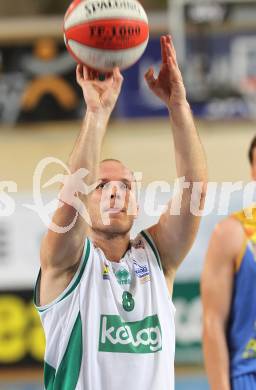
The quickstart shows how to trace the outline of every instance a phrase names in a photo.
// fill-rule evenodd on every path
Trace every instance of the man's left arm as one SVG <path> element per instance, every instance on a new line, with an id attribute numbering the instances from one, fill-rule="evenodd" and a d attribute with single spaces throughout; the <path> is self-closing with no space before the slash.
<path id="1" fill-rule="evenodd" d="M 158 78 L 155 78 L 153 69 L 149 69 L 145 76 L 150 89 L 165 103 L 169 111 L 174 143 L 177 174 L 183 184 L 181 192 L 172 199 L 168 205 L 167 209 L 161 217 L 157 224 L 148 229 L 158 249 L 162 262 L 163 269 L 166 276 L 172 278 L 180 264 L 190 249 L 194 241 L 199 227 L 200 219 L 200 212 L 195 212 L 203 209 L 206 194 L 207 180 L 207 168 L 205 154 L 198 134 L 194 123 L 193 116 L 186 98 L 186 93 L 181 73 L 178 66 L 174 47 L 170 36 L 165 36 L 161 38 L 162 58 L 162 65 Z"/>

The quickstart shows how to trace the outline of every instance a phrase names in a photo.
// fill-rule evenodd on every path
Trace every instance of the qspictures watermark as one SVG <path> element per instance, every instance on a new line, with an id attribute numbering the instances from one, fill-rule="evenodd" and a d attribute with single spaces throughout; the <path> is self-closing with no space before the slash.
<path id="1" fill-rule="evenodd" d="M 92 225 L 90 215 L 83 199 L 96 191 L 99 185 L 98 181 L 88 186 L 85 181 L 90 172 L 83 167 L 72 174 L 67 165 L 57 158 L 47 157 L 39 162 L 34 172 L 33 179 L 32 204 L 22 204 L 23 207 L 36 213 L 46 227 L 57 233 L 63 234 L 72 229 L 77 220 L 78 216 L 82 217 L 88 225 Z M 254 205 L 256 192 L 256 182 L 245 183 L 241 181 L 237 182 L 225 182 L 221 183 L 209 182 L 207 186 L 206 197 L 205 193 L 205 183 L 195 182 L 191 183 L 186 181 L 185 177 L 181 177 L 170 183 L 163 181 L 153 181 L 144 188 L 144 196 L 140 206 L 148 217 L 159 217 L 162 213 L 167 212 L 174 216 L 179 216 L 182 210 L 183 199 L 189 195 L 189 209 L 191 214 L 198 217 L 210 215 L 214 212 L 218 216 L 228 216 L 232 195 L 238 192 L 242 194 L 243 207 L 247 218 L 252 218 L 252 208 L 247 205 Z M 134 172 L 134 179 L 131 183 L 131 188 L 127 187 L 123 181 L 110 181 L 102 185 L 101 197 L 98 205 L 103 224 L 108 226 L 111 222 L 110 217 L 111 210 L 124 210 L 129 215 L 137 215 L 137 207 L 133 207 L 140 202 L 143 176 L 141 172 Z M 18 185 L 13 181 L 0 181 L 0 217 L 10 217 L 15 213 L 16 205 L 12 194 L 18 193 Z M 61 208 L 66 204 L 73 207 L 76 212 L 73 221 L 67 226 L 61 227 L 54 223 L 51 216 L 56 209 Z M 41 191 L 52 185 L 57 183 L 61 186 L 57 197 L 45 205 Z M 56 164 L 60 166 L 63 173 L 56 175 L 42 185 L 42 176 L 50 164 Z M 168 205 L 159 205 L 159 193 L 170 193 L 170 201 Z M 205 195 L 205 203 L 203 210 L 200 203 Z M 129 191 L 129 201 L 127 205 L 127 191 Z M 115 192 L 115 199 L 114 206 L 112 196 Z"/>

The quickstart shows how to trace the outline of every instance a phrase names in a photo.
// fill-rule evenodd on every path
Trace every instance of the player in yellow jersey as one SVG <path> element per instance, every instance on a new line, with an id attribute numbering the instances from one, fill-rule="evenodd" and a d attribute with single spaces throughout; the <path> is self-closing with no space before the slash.
<path id="1" fill-rule="evenodd" d="M 256 208 L 252 208 L 252 218 L 248 217 L 250 214 L 243 211 L 235 213 L 218 224 L 213 233 L 207 255 L 202 280 L 202 287 L 204 334 L 204 351 L 206 367 L 211 390 L 251 390 L 256 389 Z M 256 136 L 252 141 L 249 151 L 249 157 L 252 179 L 256 181 Z"/>

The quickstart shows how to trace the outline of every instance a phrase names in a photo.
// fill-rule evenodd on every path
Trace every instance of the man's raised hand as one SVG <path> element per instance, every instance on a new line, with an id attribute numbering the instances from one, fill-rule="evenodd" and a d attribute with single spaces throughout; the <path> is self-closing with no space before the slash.
<path id="1" fill-rule="evenodd" d="M 154 73 L 154 69 L 151 67 L 145 75 L 146 82 L 155 95 L 159 97 L 167 106 L 169 110 L 176 105 L 187 103 L 186 98 L 186 93 L 181 73 L 178 66 L 177 61 L 175 49 L 172 40 L 171 36 L 162 36 L 161 39 L 162 65 L 159 74 L 157 78 L 155 78 Z"/>
<path id="2" fill-rule="evenodd" d="M 95 113 L 99 112 L 106 113 L 110 115 L 114 108 L 120 93 L 123 81 L 123 78 L 118 67 L 114 68 L 113 73 L 106 75 L 105 80 L 100 82 L 99 77 L 99 72 L 89 69 L 87 66 L 79 64 L 77 65 L 76 74 L 77 81 L 83 91 L 84 98 L 87 106 L 87 110 Z"/>

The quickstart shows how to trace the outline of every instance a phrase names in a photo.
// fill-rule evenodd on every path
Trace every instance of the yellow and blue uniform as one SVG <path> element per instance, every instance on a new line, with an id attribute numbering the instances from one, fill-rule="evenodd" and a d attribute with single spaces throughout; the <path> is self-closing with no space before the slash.
<path id="1" fill-rule="evenodd" d="M 227 333 L 230 361 L 230 373 L 232 386 L 232 390 L 247 390 L 256 389 L 256 209 L 252 209 L 252 218 L 244 211 L 236 213 L 232 216 L 238 220 L 241 224 L 245 233 L 245 238 L 243 247 L 240 254 L 236 260 L 233 293 L 230 315 Z"/>

